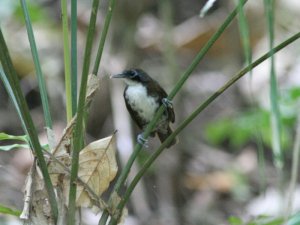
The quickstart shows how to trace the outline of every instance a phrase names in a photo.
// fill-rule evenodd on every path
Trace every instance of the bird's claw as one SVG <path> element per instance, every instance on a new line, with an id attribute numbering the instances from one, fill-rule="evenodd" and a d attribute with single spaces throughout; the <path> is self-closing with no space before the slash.
<path id="1" fill-rule="evenodd" d="M 162 100 L 162 104 L 167 108 L 173 108 L 173 104 L 172 101 L 166 98 L 163 98 Z"/>
<path id="2" fill-rule="evenodd" d="M 143 137 L 143 133 L 142 133 L 138 135 L 137 138 L 137 142 L 143 146 L 143 147 L 148 148 L 149 147 L 148 144 L 148 140 Z"/>

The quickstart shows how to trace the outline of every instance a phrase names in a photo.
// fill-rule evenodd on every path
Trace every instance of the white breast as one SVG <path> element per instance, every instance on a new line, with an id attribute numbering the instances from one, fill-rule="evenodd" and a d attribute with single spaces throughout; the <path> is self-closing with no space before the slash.
<path id="1" fill-rule="evenodd" d="M 147 96 L 147 92 L 146 88 L 142 85 L 141 84 L 137 84 L 135 85 L 129 85 L 127 89 L 125 94 L 125 98 L 126 98 L 134 111 L 138 112 L 139 116 L 144 119 L 149 119 L 149 122 L 152 119 L 156 111 L 156 110 L 159 106 L 156 101 L 156 98 Z"/>

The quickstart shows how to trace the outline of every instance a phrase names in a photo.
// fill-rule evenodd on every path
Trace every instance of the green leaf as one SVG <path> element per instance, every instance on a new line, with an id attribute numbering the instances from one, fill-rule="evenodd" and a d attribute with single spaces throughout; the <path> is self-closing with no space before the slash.
<path id="1" fill-rule="evenodd" d="M 49 106 L 47 93 L 45 81 L 44 77 L 42 73 L 41 65 L 40 64 L 38 52 L 36 44 L 30 17 L 27 5 L 26 0 L 21 0 L 21 4 L 27 31 L 29 41 L 33 59 L 35 67 L 37 79 L 38 79 L 38 85 L 39 87 L 42 104 L 43 111 L 44 113 L 44 117 L 46 125 L 48 128 L 52 128 L 52 123 Z"/>
<path id="2" fill-rule="evenodd" d="M 243 223 L 243 222 L 240 218 L 232 216 L 228 219 L 228 221 L 230 224 L 231 225 L 242 225 Z"/>
<path id="3" fill-rule="evenodd" d="M 257 218 L 256 217 L 253 221 L 249 221 L 251 222 L 247 223 L 247 225 L 282 225 L 284 221 L 284 219 L 282 218 L 276 218 L 268 216 L 262 215 Z"/>
<path id="4" fill-rule="evenodd" d="M 25 135 L 20 135 L 18 136 L 14 135 L 10 135 L 3 132 L 0 132 L 0 141 L 3 140 L 15 140 L 22 141 L 27 143 L 27 136 Z"/>
<path id="5" fill-rule="evenodd" d="M 34 23 L 39 23 L 37 22 L 44 23 L 49 23 L 51 20 L 51 18 L 48 14 L 46 9 L 45 11 L 45 7 L 42 7 L 41 4 L 37 3 L 37 1 L 27 1 L 28 7 L 31 14 L 31 21 Z M 23 13 L 22 8 L 20 5 L 16 5 L 14 13 L 16 18 L 17 19 L 21 22 L 23 22 Z"/>
<path id="6" fill-rule="evenodd" d="M 240 35 L 242 45 L 244 52 L 246 62 L 249 66 L 252 62 L 252 55 L 251 50 L 250 35 L 249 28 L 246 16 L 244 12 L 243 6 L 243 2 L 240 0 L 238 0 L 237 4 L 239 13 L 238 14 L 238 20 Z"/>
<path id="7" fill-rule="evenodd" d="M 280 112 L 279 105 L 278 84 L 276 76 L 275 65 L 274 53 L 272 50 L 274 46 L 274 10 L 275 12 L 274 5 L 274 1 L 270 0 L 264 0 L 265 14 L 267 19 L 267 23 L 269 35 L 269 47 L 271 51 L 271 55 L 270 60 L 271 58 L 270 71 L 270 89 L 271 111 L 271 116 L 272 138 L 272 147 L 274 159 L 274 163 L 277 168 L 282 169 L 284 162 L 282 149 L 282 145 L 280 136 L 281 136 L 282 129 L 280 121 Z"/>
<path id="8" fill-rule="evenodd" d="M 256 109 L 258 110 L 253 110 L 239 113 L 231 117 L 220 118 L 219 120 L 211 122 L 205 128 L 205 136 L 207 140 L 211 143 L 216 145 L 220 145 L 224 143 L 228 143 L 229 147 L 236 149 L 240 149 L 239 148 L 255 139 L 257 136 L 258 128 L 262 136 L 262 141 L 266 146 L 271 147 L 272 145 L 272 133 L 270 123 L 270 112 L 260 109 Z M 290 137 L 292 126 L 289 126 L 291 120 L 289 119 L 282 118 L 282 126 L 281 141 L 283 148 L 288 149 L 290 146 L 291 141 Z"/>
<path id="9" fill-rule="evenodd" d="M 14 210 L 12 209 L 7 207 L 0 204 L 0 213 L 5 214 L 13 215 L 19 217 L 21 213 L 22 212 L 18 210 Z"/>
<path id="10" fill-rule="evenodd" d="M 5 151 L 9 151 L 16 148 L 28 148 L 29 150 L 30 146 L 27 144 L 12 144 L 10 145 L 4 145 L 0 146 L 0 150 Z"/>

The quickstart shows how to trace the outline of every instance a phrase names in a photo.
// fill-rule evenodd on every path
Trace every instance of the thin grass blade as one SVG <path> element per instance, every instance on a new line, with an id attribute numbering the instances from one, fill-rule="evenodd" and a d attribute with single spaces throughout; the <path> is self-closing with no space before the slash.
<path id="1" fill-rule="evenodd" d="M 77 61 L 77 0 L 71 0 L 71 86 L 72 106 L 72 115 L 73 117 L 76 113 L 77 109 Z"/>
<path id="2" fill-rule="evenodd" d="M 283 159 L 283 155 L 281 145 L 281 130 L 280 113 L 278 100 L 279 98 L 278 91 L 278 87 L 275 68 L 275 59 L 273 53 L 270 58 L 271 62 L 270 69 L 270 91 L 271 111 L 271 115 L 272 137 L 272 147 L 274 158 L 274 164 L 280 171 L 283 167 L 284 163 Z M 271 53 L 274 45 L 274 0 L 264 0 L 265 12 L 267 20 L 268 31 L 269 35 L 269 46 Z"/>
<path id="3" fill-rule="evenodd" d="M 65 80 L 65 84 L 66 100 L 66 104 L 67 122 L 71 121 L 72 117 L 74 114 L 72 111 L 72 91 L 71 93 L 72 88 L 72 84 L 71 71 L 70 72 L 71 67 L 69 39 L 68 18 L 67 4 L 67 0 L 61 0 L 61 9 L 62 15 L 61 13 L 62 22 L 63 40 L 64 56 L 64 60 Z"/>
<path id="4" fill-rule="evenodd" d="M 106 38 L 110 24 L 110 23 L 114 9 L 116 0 L 110 0 L 109 3 L 108 10 L 105 18 L 103 30 L 102 30 L 99 44 L 97 54 L 94 65 L 92 74 L 97 75 L 102 56 L 103 51 Z"/>
<path id="5" fill-rule="evenodd" d="M 241 40 L 242 45 L 244 52 L 245 60 L 247 65 L 250 65 L 252 61 L 252 54 L 250 40 L 250 35 L 249 28 L 246 16 L 245 14 L 242 0 L 238 0 L 237 4 L 238 6 L 238 19 L 239 29 Z"/>
<path id="6" fill-rule="evenodd" d="M 44 115 L 45 122 L 47 127 L 51 129 L 52 129 L 52 120 L 51 118 L 49 106 L 47 93 L 44 76 L 43 76 L 39 59 L 38 53 L 34 36 L 32 26 L 28 9 L 26 2 L 26 0 L 20 0 L 23 13 L 25 21 L 28 37 L 30 44 L 33 59 L 37 76 L 38 80 L 39 87 Z"/>
<path id="7" fill-rule="evenodd" d="M 22 211 L 12 209 L 3 205 L 0 205 L 0 213 L 3 214 L 7 214 L 15 216 L 18 216 L 16 217 L 20 216 L 21 212 Z"/>

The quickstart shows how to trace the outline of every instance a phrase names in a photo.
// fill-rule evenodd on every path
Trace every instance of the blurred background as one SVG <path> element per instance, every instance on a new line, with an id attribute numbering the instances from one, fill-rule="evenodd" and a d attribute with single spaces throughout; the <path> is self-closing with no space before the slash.
<path id="1" fill-rule="evenodd" d="M 279 216 L 285 209 L 291 170 L 292 151 L 295 140 L 300 91 L 300 49 L 299 44 L 295 43 L 276 54 L 276 71 L 279 87 L 282 128 L 282 145 L 284 152 L 284 168 L 280 172 L 274 167 L 271 140 L 269 88 L 270 65 L 268 61 L 259 66 L 223 94 L 197 117 L 179 136 L 179 144 L 163 152 L 145 176 L 133 195 L 128 207 L 129 214 L 125 224 L 136 225 L 153 225 L 157 224 L 190 225 L 203 224 L 208 225 L 229 224 L 228 220 L 232 216 L 248 221 L 261 215 Z M 198 52 L 222 23 L 235 6 L 236 1 L 216 1 L 213 7 L 205 17 L 201 18 L 199 14 L 206 1 L 202 0 L 163 0 L 159 1 L 143 0 L 136 1 L 124 0 L 117 2 L 98 75 L 100 79 L 100 87 L 92 103 L 87 124 L 87 142 L 107 136 L 117 130 L 118 153 L 120 165 L 124 165 L 133 148 L 138 130 L 128 115 L 123 99 L 124 84 L 118 80 L 110 80 L 109 75 L 120 72 L 126 68 L 143 68 L 169 92 Z M 246 64 L 237 20 L 235 20 L 211 49 L 174 99 L 174 106 L 176 115 L 175 128 L 208 97 L 219 88 Z M 43 71 L 46 79 L 56 137 L 61 135 L 66 123 L 63 52 L 61 22 L 60 1 L 55 0 L 28 1 L 30 13 Z M 46 142 L 41 102 L 24 21 L 19 1 L 0 0 L 0 22 L 24 93 L 42 141 Z M 33 159 L 28 149 L 18 149 L 7 152 L 0 151 L 0 204 L 16 209 L 22 210 L 23 200 L 22 188 Z M 266 19 L 262 1 L 249 1 L 245 8 L 250 34 L 253 60 L 268 51 L 269 44 Z M 296 0 L 277 0 L 275 4 L 275 45 L 281 42 L 300 30 L 300 2 Z M 24 134 L 16 112 L 1 82 L 0 84 L 0 131 L 16 135 Z M 78 70 L 81 75 L 83 53 L 91 5 L 90 1 L 78 1 Z M 150 140 L 150 147 L 141 153 L 132 171 L 133 176 L 139 167 L 159 145 L 159 141 L 155 138 Z M 104 17 L 107 9 L 107 1 L 103 1 L 98 16 L 94 55 L 97 48 Z M 98 217 L 86 209 L 83 214 L 84 224 L 97 224 Z M 0 215 L 0 224 L 22 224 L 13 217 Z M 295 211 L 300 209 L 300 190 L 297 186 L 293 199 Z"/>

